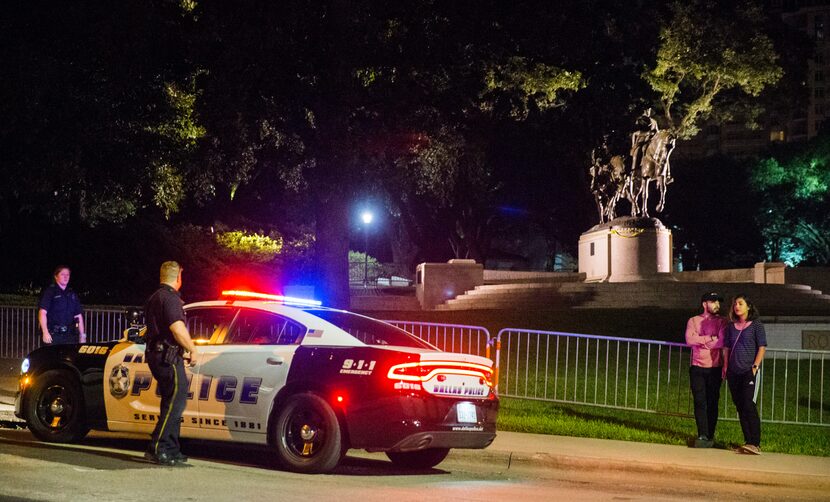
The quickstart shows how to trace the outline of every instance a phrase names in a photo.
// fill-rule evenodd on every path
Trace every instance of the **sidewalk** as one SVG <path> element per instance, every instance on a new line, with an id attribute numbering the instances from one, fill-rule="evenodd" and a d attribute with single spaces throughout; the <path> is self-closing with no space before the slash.
<path id="1" fill-rule="evenodd" d="M 500 431 L 492 445 L 482 452 L 471 450 L 453 450 L 450 458 L 469 461 L 477 457 L 488 457 L 487 461 L 512 469 L 527 468 L 549 468 L 663 473 L 667 475 L 681 474 L 705 476 L 709 481 L 721 478 L 728 480 L 740 479 L 744 482 L 769 482 L 771 477 L 802 478 L 812 486 L 825 486 L 830 490 L 830 458 L 771 453 L 764 453 L 759 456 L 739 454 L 730 450 L 718 449 L 695 449 L 684 446 L 510 432 Z"/>
<path id="2" fill-rule="evenodd" d="M 814 487 L 826 486 L 830 491 L 830 458 L 792 455 L 766 452 L 759 456 L 744 455 L 721 449 L 694 449 L 683 446 L 521 433 L 501 431 L 492 445 L 484 450 L 453 450 L 447 460 L 462 463 L 486 464 L 497 471 L 542 469 L 603 470 L 654 473 L 669 475 L 699 475 L 711 480 L 722 478 L 726 481 L 740 479 L 744 482 L 770 482 L 772 477 L 794 479 Z M 17 379 L 0 370 L 0 421 L 20 422 L 13 414 Z"/>

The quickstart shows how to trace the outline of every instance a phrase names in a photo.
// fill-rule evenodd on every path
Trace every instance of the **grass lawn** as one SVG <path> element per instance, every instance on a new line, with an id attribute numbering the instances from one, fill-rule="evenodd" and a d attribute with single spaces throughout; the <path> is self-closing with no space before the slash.
<path id="1" fill-rule="evenodd" d="M 532 433 L 681 445 L 687 445 L 696 434 L 694 419 L 690 418 L 587 406 L 566 405 L 532 400 L 502 398 L 498 424 L 498 430 Z M 815 456 L 830 456 L 830 427 L 762 423 L 762 451 Z M 728 448 L 744 443 L 740 425 L 736 420 L 719 420 L 716 441 L 716 448 Z"/>

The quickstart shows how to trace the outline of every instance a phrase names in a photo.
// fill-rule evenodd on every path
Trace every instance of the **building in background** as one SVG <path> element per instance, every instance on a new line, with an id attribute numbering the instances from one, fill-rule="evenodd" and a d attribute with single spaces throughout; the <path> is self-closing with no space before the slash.
<path id="1" fill-rule="evenodd" d="M 807 35 L 814 42 L 814 50 L 805 73 L 806 99 L 793 99 L 794 106 L 780 114 L 770 113 L 761 128 L 753 130 L 746 127 L 741 123 L 711 124 L 704 126 L 699 134 L 690 140 L 682 142 L 682 146 L 675 151 L 674 157 L 698 158 L 719 154 L 740 158 L 762 154 L 769 145 L 776 142 L 803 142 L 816 136 L 826 118 L 830 118 L 830 51 L 828 25 L 830 21 L 830 0 L 768 0 L 765 7 L 775 16 L 780 16 L 781 21 L 790 27 Z"/>
<path id="2" fill-rule="evenodd" d="M 808 35 L 814 42 L 814 53 L 809 61 L 806 82 L 809 92 L 806 109 L 801 110 L 800 116 L 793 118 L 784 132 L 786 141 L 802 141 L 814 137 L 818 132 L 826 116 L 830 115 L 828 107 L 828 87 L 830 87 L 830 70 L 827 37 L 827 24 L 830 19 L 830 1 L 794 1 L 772 0 L 772 8 L 780 7 L 782 20 L 790 26 Z"/>

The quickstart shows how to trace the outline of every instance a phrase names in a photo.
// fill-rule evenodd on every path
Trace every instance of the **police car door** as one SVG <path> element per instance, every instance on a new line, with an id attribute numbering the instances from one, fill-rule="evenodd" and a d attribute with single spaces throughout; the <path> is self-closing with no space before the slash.
<path id="1" fill-rule="evenodd" d="M 105 374 L 109 391 L 104 394 L 109 429 L 114 430 L 122 430 L 151 432 L 155 426 L 159 415 L 160 400 L 157 383 L 153 378 L 145 359 L 145 347 L 143 343 L 124 342 L 116 345 L 112 350 L 105 367 Z M 222 338 L 238 310 L 235 308 L 223 307 L 189 309 L 186 316 L 188 330 L 195 343 L 200 346 Z M 198 367 L 194 368 L 185 365 L 188 382 L 188 394 L 183 417 L 181 433 L 183 437 L 198 437 L 201 432 L 198 421 L 196 391 L 199 387 Z"/>
<path id="2" fill-rule="evenodd" d="M 145 345 L 131 342 L 123 342 L 113 347 L 104 369 L 109 392 L 105 392 L 104 399 L 109 429 L 142 432 L 151 432 L 159 419 L 160 399 L 157 381 L 153 377 L 145 358 Z M 196 379 L 192 369 L 185 365 L 185 372 L 188 383 L 188 393 L 186 407 L 183 413 L 181 434 L 186 437 L 198 432 L 197 415 L 197 407 L 193 399 L 193 391 Z"/>
<path id="3" fill-rule="evenodd" d="M 250 309 L 241 309 L 227 333 L 218 343 L 200 347 L 199 367 L 200 385 L 198 392 L 198 408 L 200 427 L 216 431 L 209 436 L 219 439 L 232 439 L 240 441 L 265 443 L 269 413 L 276 394 L 285 384 L 289 367 L 298 345 L 306 331 L 305 327 L 287 318 L 267 312 Z"/>

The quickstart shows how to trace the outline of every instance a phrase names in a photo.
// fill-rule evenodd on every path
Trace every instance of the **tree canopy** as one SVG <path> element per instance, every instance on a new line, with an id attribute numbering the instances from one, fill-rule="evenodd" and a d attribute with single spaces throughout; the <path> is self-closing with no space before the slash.
<path id="1" fill-rule="evenodd" d="M 0 273 L 5 288 L 34 289 L 57 261 L 82 264 L 76 277 L 89 277 L 102 298 L 135 298 L 152 285 L 158 260 L 180 258 L 193 278 L 187 283 L 201 294 L 216 292 L 210 285 L 246 267 L 252 275 L 312 278 L 329 305 L 347 306 L 351 207 L 363 196 L 382 200 L 393 224 L 388 230 L 395 259 L 410 269 L 415 260 L 442 260 L 453 255 L 486 259 L 496 241 L 512 239 L 511 224 L 542 231 L 552 253 L 571 242 L 590 224 L 591 205 L 584 168 L 591 149 L 603 133 L 627 134 L 633 117 L 658 94 L 666 120 L 684 138 L 737 92 L 754 96 L 781 76 L 773 44 L 765 32 L 760 11 L 742 3 L 696 1 L 665 6 L 649 2 L 565 1 L 553 8 L 549 2 L 457 1 L 419 0 L 410 2 L 146 0 L 116 2 L 51 3 L 36 0 L 11 5 L 0 20 L 0 52 L 5 68 L 0 93 L 0 145 L 5 153 L 0 161 L 0 240 L 13 243 Z"/>
<path id="2" fill-rule="evenodd" d="M 766 18 L 759 5 L 751 2 L 719 2 L 712 0 L 694 0 L 672 3 L 671 21 L 660 30 L 660 42 L 654 66 L 643 76 L 659 95 L 660 107 L 667 124 L 678 138 L 687 139 L 697 134 L 700 122 L 712 114 L 718 96 L 726 91 L 737 89 L 752 96 L 758 96 L 765 87 L 775 84 L 782 77 L 782 70 L 777 62 L 778 56 L 771 39 L 763 30 Z"/>
<path id="3" fill-rule="evenodd" d="M 516 33 L 500 22 L 499 2 L 447 4 L 443 2 L 423 1 L 403 5 L 330 3 L 317 4 L 260 2 L 252 9 L 241 11 L 234 4 L 214 3 L 196 7 L 202 37 L 196 59 L 200 74 L 197 80 L 203 91 L 196 103 L 208 132 L 206 164 L 240 182 L 268 176 L 286 178 L 309 191 L 315 206 L 317 264 L 325 299 L 332 305 L 347 305 L 348 206 L 366 185 L 399 191 L 403 186 L 388 183 L 389 179 L 401 179 L 395 171 L 403 158 L 416 156 L 406 173 L 418 187 L 442 187 L 449 193 L 434 189 L 431 197 L 445 207 L 462 183 L 477 179 L 472 170 L 484 174 L 482 160 L 472 152 L 445 148 L 453 142 L 443 131 L 453 130 L 476 135 L 470 141 L 486 139 L 490 120 L 519 119 L 563 104 L 562 91 L 575 90 L 583 85 L 579 72 L 562 68 L 557 54 L 525 51 Z"/>
<path id="4" fill-rule="evenodd" d="M 765 249 L 768 260 L 785 262 L 792 266 L 800 263 L 830 265 L 830 164 L 830 134 L 825 131 L 805 146 L 795 151 L 781 152 L 776 155 L 762 159 L 752 171 L 751 182 L 760 199 L 760 210 L 757 215 L 758 224 L 765 239 Z"/>

